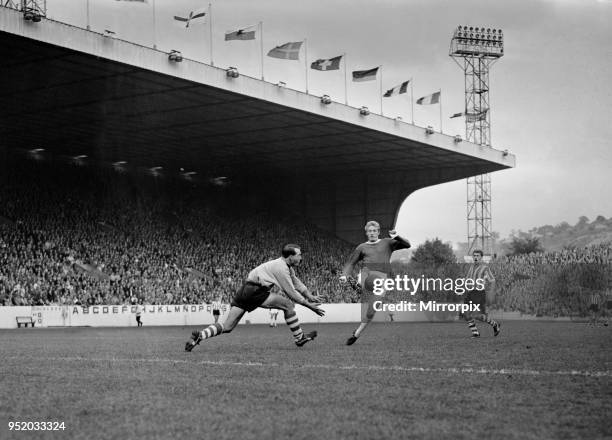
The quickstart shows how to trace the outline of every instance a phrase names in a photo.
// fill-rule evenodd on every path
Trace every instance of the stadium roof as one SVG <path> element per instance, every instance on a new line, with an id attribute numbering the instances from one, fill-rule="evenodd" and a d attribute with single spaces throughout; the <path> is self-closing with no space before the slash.
<path id="1" fill-rule="evenodd" d="M 427 134 L 424 128 L 374 114 L 362 116 L 356 108 L 337 103 L 322 105 L 320 98 L 242 75 L 230 79 L 223 69 L 188 60 L 178 63 L 169 61 L 167 53 L 50 20 L 33 23 L 25 21 L 18 11 L 0 8 L 0 55 L 2 59 L 0 89 L 3 104 L 0 108 L 0 135 L 4 147 L 27 149 L 41 148 L 59 155 L 84 155 L 103 162 L 125 161 L 132 166 L 162 166 L 166 169 L 183 168 L 205 173 L 231 167 L 237 169 L 243 167 L 281 174 L 299 168 L 301 173 L 330 174 L 388 170 L 401 171 L 452 168 L 456 171 L 448 180 L 514 167 L 514 155 L 465 142 L 454 143 L 454 138 L 439 133 Z"/>

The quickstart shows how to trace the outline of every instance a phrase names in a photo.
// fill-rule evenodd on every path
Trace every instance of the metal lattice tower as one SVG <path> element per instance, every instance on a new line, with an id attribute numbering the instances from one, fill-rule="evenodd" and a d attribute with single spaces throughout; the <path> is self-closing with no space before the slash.
<path id="1" fill-rule="evenodd" d="M 466 140 L 484 146 L 491 146 L 491 132 L 489 98 L 489 69 L 504 53 L 502 31 L 468 26 L 458 26 L 453 35 L 449 54 L 464 71 L 465 89 L 465 107 L 464 112 L 466 131 Z M 492 235 L 491 192 L 491 178 L 489 174 L 478 175 L 467 179 L 467 213 L 468 235 L 468 251 L 471 255 L 473 249 L 482 249 L 485 255 L 491 255 L 493 250 Z"/>

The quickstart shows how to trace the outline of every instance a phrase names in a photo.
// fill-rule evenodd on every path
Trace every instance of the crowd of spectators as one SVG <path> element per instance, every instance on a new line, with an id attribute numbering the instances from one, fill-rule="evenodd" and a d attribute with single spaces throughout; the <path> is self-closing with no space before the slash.
<path id="1" fill-rule="evenodd" d="M 306 285 L 324 295 L 329 302 L 349 302 L 358 300 L 353 291 L 339 283 L 336 274 L 352 247 L 296 217 L 279 217 L 273 212 L 249 212 L 248 216 L 240 215 L 219 200 L 218 188 L 192 188 L 186 184 L 180 187 L 153 182 L 152 177 L 139 177 L 93 172 L 90 167 L 82 168 L 61 164 L 51 167 L 45 163 L 16 162 L 4 173 L 0 193 L 0 305 L 117 304 L 140 302 L 147 304 L 170 304 L 210 302 L 216 299 L 227 301 L 252 268 L 272 258 L 278 258 L 283 243 L 294 242 L 302 245 L 305 257 L 297 273 Z"/>
<path id="2" fill-rule="evenodd" d="M 557 252 L 542 252 L 498 258 L 491 261 L 491 269 L 496 278 L 496 289 L 497 293 L 494 306 L 503 310 L 518 311 L 528 314 L 547 316 L 570 316 L 577 315 L 584 316 L 588 314 L 589 302 L 593 292 L 603 297 L 606 291 L 612 289 L 612 243 L 602 243 L 582 248 L 565 249 Z"/>
<path id="3" fill-rule="evenodd" d="M 15 161 L 3 169 L 0 185 L 0 305 L 86 305 L 139 303 L 148 304 L 195 304 L 219 300 L 227 303 L 253 267 L 277 256 L 283 244 L 293 242 L 302 245 L 305 258 L 297 274 L 310 288 L 323 296 L 326 302 L 357 302 L 361 299 L 349 286 L 339 284 L 338 275 L 353 246 L 307 223 L 303 219 L 272 211 L 232 209 L 242 201 L 224 197 L 223 188 L 194 188 L 189 185 L 171 185 L 150 177 L 124 175 L 73 165 Z M 610 289 L 611 243 L 586 248 L 497 258 L 490 263 L 497 282 L 494 308 L 533 314 L 567 316 L 575 313 L 586 314 L 590 292 Z M 388 299 L 411 299 L 391 294 Z M 454 277 L 465 271 L 454 267 Z"/>

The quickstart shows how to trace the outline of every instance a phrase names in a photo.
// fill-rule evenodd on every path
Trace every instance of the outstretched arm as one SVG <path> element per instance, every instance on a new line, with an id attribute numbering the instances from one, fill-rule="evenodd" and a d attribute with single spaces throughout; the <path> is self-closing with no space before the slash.
<path id="1" fill-rule="evenodd" d="M 406 239 L 398 235 L 396 231 L 394 230 L 390 230 L 389 232 L 389 236 L 395 241 L 394 246 L 394 250 L 405 249 L 410 248 L 411 246 L 410 242 Z"/>
<path id="2" fill-rule="evenodd" d="M 294 284 L 294 279 L 298 284 L 309 296 L 307 289 L 301 281 L 293 273 L 288 267 L 276 276 L 280 288 L 296 303 L 308 308 L 319 316 L 323 316 L 325 312 L 317 306 L 320 304 L 317 302 L 312 302 L 304 298 L 304 297 L 296 288 Z"/>

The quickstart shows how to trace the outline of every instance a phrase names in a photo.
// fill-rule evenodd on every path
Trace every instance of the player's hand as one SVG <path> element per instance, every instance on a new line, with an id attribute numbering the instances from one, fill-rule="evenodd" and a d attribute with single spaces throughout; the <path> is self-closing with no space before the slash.
<path id="1" fill-rule="evenodd" d="M 308 302 L 306 305 L 308 308 L 319 316 L 321 316 L 321 317 L 325 315 L 325 311 L 318 307 L 318 304 Z"/>
<path id="2" fill-rule="evenodd" d="M 311 295 L 311 297 L 309 299 L 310 302 L 319 305 L 321 304 L 323 300 L 322 296 L 318 295 Z"/>
<path id="3" fill-rule="evenodd" d="M 391 230 L 390 229 L 389 234 L 390 238 L 394 239 L 394 238 L 398 236 L 398 235 L 395 229 Z"/>
<path id="4" fill-rule="evenodd" d="M 341 275 L 339 279 L 340 283 L 345 284 L 347 281 L 347 276 L 345 275 Z"/>

